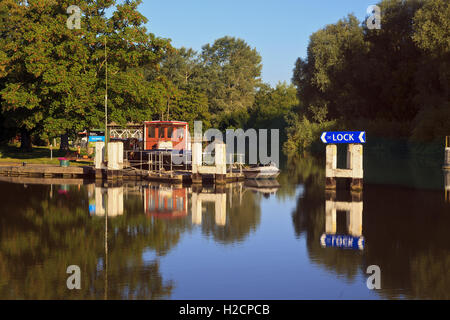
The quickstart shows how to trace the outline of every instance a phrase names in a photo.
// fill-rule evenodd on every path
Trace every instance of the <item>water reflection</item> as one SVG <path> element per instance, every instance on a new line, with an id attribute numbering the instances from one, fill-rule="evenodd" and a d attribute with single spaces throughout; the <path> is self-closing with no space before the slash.
<path id="1" fill-rule="evenodd" d="M 194 190 L 190 187 L 139 183 L 112 185 L 95 183 L 81 184 L 84 182 L 59 179 L 55 185 L 46 179 L 47 185 L 33 184 L 31 180 L 26 184 L 14 183 L 0 183 L 2 198 L 0 221 L 0 299 L 48 299 L 59 298 L 78 299 L 152 299 L 169 298 L 176 284 L 172 279 L 163 277 L 160 271 L 160 259 L 166 255 L 179 243 L 182 234 L 201 224 L 200 230 L 205 237 L 211 237 L 219 243 L 226 245 L 243 241 L 255 230 L 260 221 L 259 199 L 256 195 L 246 191 L 242 184 L 231 185 L 221 190 L 203 188 Z M 82 289 L 70 291 L 65 286 L 67 265 L 79 265 L 82 271 Z"/>
<path id="2" fill-rule="evenodd" d="M 367 266 L 374 264 L 380 266 L 382 275 L 382 289 L 375 292 L 384 298 L 450 299 L 450 241 L 448 241 L 448 228 L 450 224 L 450 206 L 443 200 L 440 190 L 422 190 L 386 185 L 364 184 L 364 196 L 360 199 L 353 197 L 346 200 L 339 199 L 333 194 L 325 194 L 322 182 L 322 172 L 311 170 L 312 174 L 303 179 L 305 190 L 303 196 L 297 199 L 297 207 L 292 216 L 297 236 L 305 236 L 309 258 L 314 263 L 339 277 L 344 277 L 348 283 L 353 283 L 359 279 L 365 282 Z M 340 250 L 324 248 L 323 229 L 327 235 L 344 233 L 353 236 L 361 236 L 364 232 L 364 250 Z M 340 247 L 345 246 L 342 238 L 339 246 Z M 325 248 L 329 244 L 325 240 Z"/>
<path id="3" fill-rule="evenodd" d="M 145 187 L 143 192 L 144 200 L 144 208 L 146 215 L 166 219 L 170 219 L 184 217 L 188 214 L 187 196 L 188 192 L 186 188 L 181 185 L 153 185 L 151 184 Z"/>
<path id="4" fill-rule="evenodd" d="M 215 219 L 215 224 L 219 226 L 225 226 L 226 222 L 226 201 L 227 195 L 224 189 L 222 193 L 221 190 L 218 191 L 214 190 L 205 190 L 202 188 L 197 192 L 192 192 L 192 224 L 202 225 L 202 207 L 203 203 L 210 203 L 214 205 Z"/>
<path id="5" fill-rule="evenodd" d="M 269 198 L 271 196 L 275 195 L 278 191 L 280 187 L 280 185 L 277 180 L 273 179 L 269 179 L 271 180 L 246 180 L 244 184 L 246 189 L 248 190 L 252 190 L 253 192 L 262 194 L 265 198 Z"/>
<path id="6" fill-rule="evenodd" d="M 336 191 L 326 191 L 325 210 L 326 221 L 325 224 L 325 233 L 321 235 L 320 242 L 323 247 L 335 247 L 349 249 L 358 249 L 363 250 L 364 246 L 364 239 L 362 236 L 362 223 L 363 209 L 362 192 L 351 192 L 351 201 L 336 201 Z M 338 223 L 337 218 L 337 212 L 340 212 L 339 217 L 346 222 L 343 223 Z M 343 224 L 346 226 L 337 231 L 337 226 Z"/>
<path id="7" fill-rule="evenodd" d="M 424 190 L 365 182 L 363 194 L 325 192 L 324 164 L 313 158 L 304 157 L 290 164 L 279 177 L 279 183 L 251 181 L 227 185 L 221 188 L 155 184 L 137 182 L 118 184 L 98 184 L 87 181 L 34 179 L 0 182 L 1 203 L 0 216 L 0 299 L 103 299 L 230 298 L 311 298 L 311 287 L 305 287 L 305 283 L 317 287 L 328 287 L 332 278 L 340 289 L 356 292 L 353 297 L 366 297 L 373 294 L 353 289 L 365 290 L 367 265 L 380 265 L 382 276 L 382 290 L 373 293 L 382 298 L 432 298 L 450 299 L 450 243 L 447 236 L 450 223 L 450 203 L 444 201 L 442 190 L 443 180 L 448 195 L 448 174 L 438 176 L 441 184 L 436 189 Z M 79 265 L 82 271 L 82 290 L 70 292 L 65 285 L 67 265 Z M 309 268 L 309 274 L 298 273 L 303 268 Z"/>
<path id="8" fill-rule="evenodd" d="M 89 214 L 96 216 L 104 216 L 106 212 L 109 217 L 114 217 L 123 214 L 124 210 L 123 198 L 124 194 L 124 190 L 123 186 L 119 187 L 102 187 L 93 183 L 86 186 L 88 192 L 89 204 Z"/>
<path id="9" fill-rule="evenodd" d="M 50 185 L 36 185 L 0 184 L 0 190 L 4 196 L 0 218 L 0 297 L 4 299 L 104 299 L 156 299 L 170 296 L 174 286 L 171 280 L 164 279 L 160 273 L 159 257 L 179 239 L 179 226 L 172 226 L 169 231 L 158 222 L 150 220 L 133 210 L 126 210 L 138 205 L 136 197 L 130 197 L 123 207 L 123 187 L 107 188 L 93 184 L 86 187 L 79 185 L 54 186 Z M 74 264 L 80 266 L 82 274 L 81 281 L 81 290 L 68 290 L 65 284 L 67 267 Z M 89 192 L 95 200 L 94 216 L 89 215 Z M 143 253 L 150 249 L 157 253 L 152 259 L 143 259 Z M 51 197 L 51 189 L 66 191 L 53 193 Z M 97 215 L 114 218 L 98 219 Z"/>

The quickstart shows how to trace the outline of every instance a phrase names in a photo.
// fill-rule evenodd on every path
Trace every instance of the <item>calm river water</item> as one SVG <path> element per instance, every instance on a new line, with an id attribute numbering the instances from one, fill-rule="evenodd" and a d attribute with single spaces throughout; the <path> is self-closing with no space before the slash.
<path id="1" fill-rule="evenodd" d="M 73 184 L 36 184 L 31 181 L 0 182 L 0 299 L 418 299 L 450 299 L 450 203 L 445 200 L 444 172 L 435 168 L 423 174 L 428 183 L 420 189 L 420 178 L 412 185 L 382 184 L 378 175 L 369 172 L 362 194 L 352 194 L 348 191 L 324 193 L 324 167 L 312 159 L 304 159 L 286 167 L 276 184 L 235 183 L 224 188 L 198 188 L 142 183 L 125 183 L 120 186 L 107 186 L 93 183 Z M 379 265 L 381 272 L 381 290 L 369 290 L 366 284 L 369 275 L 366 271 L 369 265 Z M 69 265 L 78 265 L 81 272 L 81 290 L 69 290 L 66 285 Z"/>

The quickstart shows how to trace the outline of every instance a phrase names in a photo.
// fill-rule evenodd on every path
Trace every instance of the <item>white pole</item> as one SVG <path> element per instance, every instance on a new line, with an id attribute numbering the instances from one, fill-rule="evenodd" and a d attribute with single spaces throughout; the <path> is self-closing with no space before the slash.
<path id="1" fill-rule="evenodd" d="M 105 161 L 107 161 L 108 160 L 107 155 L 107 145 L 108 141 L 107 126 L 108 121 L 107 106 L 107 98 L 108 82 L 108 78 L 107 59 L 107 39 L 105 34 L 105 77 L 106 81 L 105 86 L 105 134 Z"/>

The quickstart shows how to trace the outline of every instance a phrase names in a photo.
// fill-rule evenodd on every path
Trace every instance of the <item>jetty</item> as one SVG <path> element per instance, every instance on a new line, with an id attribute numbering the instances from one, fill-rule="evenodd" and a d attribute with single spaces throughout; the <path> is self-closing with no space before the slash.
<path id="1" fill-rule="evenodd" d="M 37 164 L 27 164 L 15 165 L 11 164 L 11 165 L 0 166 L 0 175 L 6 176 L 17 177 L 29 177 L 52 178 L 82 178 L 93 177 L 94 173 L 94 168 L 90 166 L 71 166 L 65 167 L 53 165 Z"/>
<path id="2" fill-rule="evenodd" d="M 95 142 L 95 151 L 94 166 L 64 166 L 40 164 L 12 164 L 0 165 L 0 174 L 3 178 L 2 181 L 6 181 L 5 177 L 21 177 L 26 184 L 50 178 L 57 179 L 76 179 L 80 181 L 91 179 L 98 181 L 115 181 L 130 180 L 139 181 L 144 180 L 174 184 L 186 183 L 191 184 L 225 184 L 245 180 L 242 171 L 243 162 L 237 162 L 241 169 L 237 169 L 226 163 L 226 145 L 222 142 L 217 142 L 215 148 L 215 154 L 212 161 L 205 161 L 206 157 L 211 156 L 204 153 L 202 147 L 202 140 L 192 142 L 192 154 L 184 154 L 183 164 L 175 165 L 173 159 L 174 153 L 170 150 L 141 151 L 137 150 L 123 150 L 123 142 L 111 142 L 107 144 L 107 156 L 105 160 L 105 142 Z"/>

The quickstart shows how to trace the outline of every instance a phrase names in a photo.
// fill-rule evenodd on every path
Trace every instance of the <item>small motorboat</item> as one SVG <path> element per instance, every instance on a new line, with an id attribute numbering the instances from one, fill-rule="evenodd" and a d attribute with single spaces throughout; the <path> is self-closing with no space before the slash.
<path id="1" fill-rule="evenodd" d="M 266 165 L 259 165 L 252 167 L 244 169 L 243 172 L 246 179 L 274 179 L 280 174 L 280 170 L 277 167 L 272 161 L 271 163 L 270 163 Z"/>

